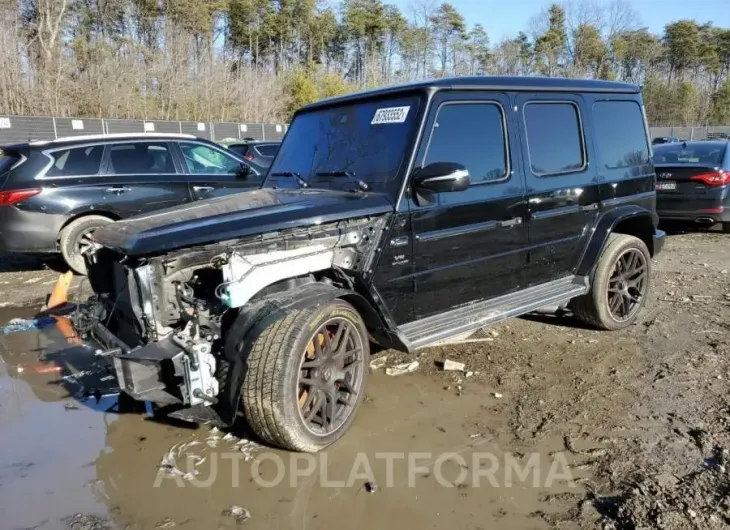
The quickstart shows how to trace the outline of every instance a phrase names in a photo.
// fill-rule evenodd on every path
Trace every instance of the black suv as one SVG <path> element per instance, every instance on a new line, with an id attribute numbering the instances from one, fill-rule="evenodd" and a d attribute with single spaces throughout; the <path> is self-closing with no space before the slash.
<path id="1" fill-rule="evenodd" d="M 559 79 L 482 77 L 441 80 L 377 90 L 316 103 L 297 112 L 262 189 L 119 222 L 95 232 L 93 247 L 87 254 L 95 297 L 76 316 L 76 327 L 100 344 L 113 359 L 122 390 L 134 399 L 157 402 L 174 418 L 230 426 L 240 403 L 251 427 L 268 443 L 295 450 L 317 451 L 339 439 L 351 424 L 364 397 L 371 343 L 410 352 L 546 306 L 566 307 L 592 326 L 612 331 L 630 326 L 648 296 L 652 259 L 662 248 L 665 234 L 657 229 L 655 178 L 639 88 L 623 83 Z"/>
<path id="2" fill-rule="evenodd" d="M 262 185 L 264 169 L 211 142 L 186 135 L 153 134 L 72 137 L 46 142 L 32 142 L 0 147 L 0 251 L 15 252 L 50 253 L 60 252 L 70 267 L 81 274 L 86 270 L 81 252 L 88 247 L 90 234 L 97 228 L 112 221 L 162 208 L 184 204 L 194 200 L 220 196 Z"/>

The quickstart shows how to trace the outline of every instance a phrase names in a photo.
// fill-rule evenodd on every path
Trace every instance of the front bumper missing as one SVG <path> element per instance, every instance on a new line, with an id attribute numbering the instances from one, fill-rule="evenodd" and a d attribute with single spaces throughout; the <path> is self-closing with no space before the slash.
<path id="1" fill-rule="evenodd" d="M 102 347 L 98 355 L 109 358 L 116 374 L 120 390 L 138 401 L 149 401 L 163 405 L 186 404 L 187 398 L 182 359 L 185 354 L 179 347 L 167 339 L 132 349 L 101 323 L 97 322 L 88 333 L 95 343 Z"/>

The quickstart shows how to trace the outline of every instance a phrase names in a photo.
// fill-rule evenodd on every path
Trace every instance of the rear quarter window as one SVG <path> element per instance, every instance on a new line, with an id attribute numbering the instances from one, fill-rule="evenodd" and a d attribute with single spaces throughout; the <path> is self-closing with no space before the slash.
<path id="1" fill-rule="evenodd" d="M 275 157 L 279 149 L 279 145 L 263 145 L 256 148 L 256 149 L 261 156 L 271 158 Z"/>
<path id="2" fill-rule="evenodd" d="M 593 104 L 593 118 L 595 142 L 601 165 L 600 169 L 621 169 L 642 166 L 648 163 L 650 159 L 649 147 L 646 134 L 642 109 L 636 101 L 599 101 Z"/>
<path id="3" fill-rule="evenodd" d="M 49 154 L 53 160 L 51 168 L 47 171 L 46 176 L 51 177 L 80 176 L 95 175 L 99 174 L 102 157 L 104 150 L 104 145 L 96 145 L 65 149 L 55 151 Z"/>
<path id="4" fill-rule="evenodd" d="M 20 156 L 16 153 L 9 151 L 0 150 L 0 175 L 4 174 L 8 171 L 20 160 Z"/>

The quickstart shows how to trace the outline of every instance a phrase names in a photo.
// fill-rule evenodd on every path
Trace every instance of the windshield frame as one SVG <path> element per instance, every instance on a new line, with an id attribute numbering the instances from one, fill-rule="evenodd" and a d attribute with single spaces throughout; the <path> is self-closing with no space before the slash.
<path id="1" fill-rule="evenodd" d="M 384 108 L 396 106 L 405 99 L 413 98 L 411 113 L 408 118 L 411 123 L 410 128 L 405 136 L 402 153 L 396 169 L 392 171 L 387 179 L 373 179 L 366 175 L 353 174 L 357 178 L 363 180 L 373 191 L 387 191 L 395 199 L 399 193 L 413 159 L 429 102 L 428 92 L 422 89 L 413 89 L 400 92 L 368 96 L 353 100 L 333 101 L 331 105 L 318 105 L 312 109 L 304 108 L 296 113 L 281 143 L 278 151 L 272 162 L 262 187 L 298 187 L 294 178 L 273 175 L 277 173 L 289 171 L 293 168 L 278 167 L 280 157 L 286 153 L 286 146 L 292 132 L 297 133 L 295 126 L 296 120 L 313 113 L 326 113 L 334 109 L 373 104 Z M 301 175 L 313 189 L 350 190 L 356 189 L 352 179 L 335 177 L 317 177 L 316 172 L 324 170 L 316 165 L 310 173 Z"/>

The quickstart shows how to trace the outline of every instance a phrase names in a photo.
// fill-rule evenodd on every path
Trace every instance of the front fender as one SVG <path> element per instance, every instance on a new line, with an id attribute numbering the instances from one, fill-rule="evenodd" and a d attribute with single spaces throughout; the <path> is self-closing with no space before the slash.
<path id="1" fill-rule="evenodd" d="M 626 221 L 632 221 L 649 234 L 649 241 L 645 241 L 651 250 L 652 243 L 651 238 L 655 232 L 654 217 L 651 211 L 636 205 L 627 205 L 610 210 L 599 218 L 593 229 L 578 266 L 576 274 L 580 276 L 587 276 L 592 272 L 610 235 L 614 232 L 617 225 Z"/>

